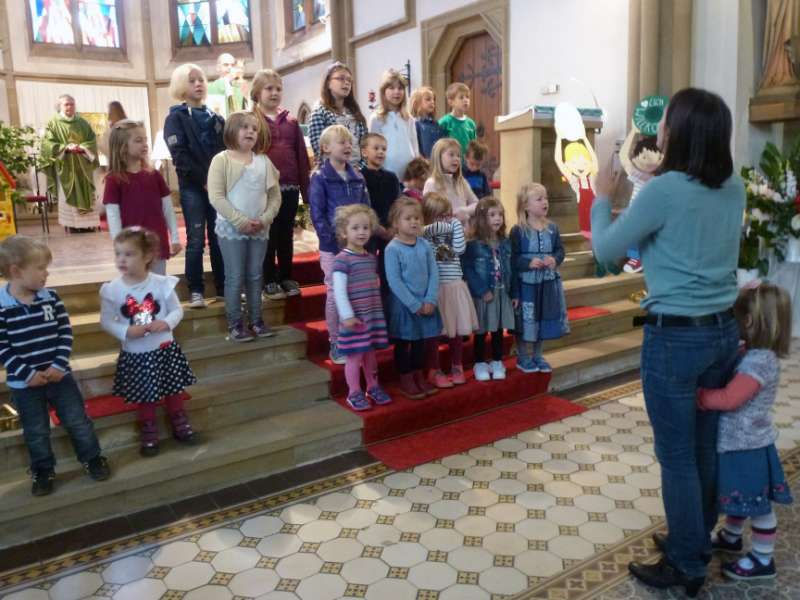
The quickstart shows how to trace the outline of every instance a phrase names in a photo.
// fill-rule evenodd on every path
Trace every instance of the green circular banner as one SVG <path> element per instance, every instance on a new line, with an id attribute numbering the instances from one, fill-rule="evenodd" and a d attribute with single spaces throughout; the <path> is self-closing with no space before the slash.
<path id="1" fill-rule="evenodd" d="M 633 123 L 643 135 L 650 136 L 655 136 L 657 133 L 658 125 L 670 100 L 664 96 L 654 95 L 643 98 L 637 105 L 633 113 Z"/>

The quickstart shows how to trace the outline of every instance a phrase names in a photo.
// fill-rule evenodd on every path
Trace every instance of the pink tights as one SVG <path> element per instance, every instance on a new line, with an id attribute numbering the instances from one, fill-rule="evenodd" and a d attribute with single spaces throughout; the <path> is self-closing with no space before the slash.
<path id="1" fill-rule="evenodd" d="M 147 421 L 153 421 L 156 417 L 156 403 L 140 403 L 137 408 L 137 417 L 140 422 Z M 184 398 L 183 394 L 175 394 L 164 398 L 166 410 L 168 414 L 173 414 L 183 409 L 184 403 Z"/>
<path id="2" fill-rule="evenodd" d="M 347 355 L 345 367 L 345 377 L 349 390 L 349 394 L 362 391 L 361 384 L 361 369 L 363 368 L 368 390 L 378 385 L 376 356 L 374 349 L 363 353 Z"/>

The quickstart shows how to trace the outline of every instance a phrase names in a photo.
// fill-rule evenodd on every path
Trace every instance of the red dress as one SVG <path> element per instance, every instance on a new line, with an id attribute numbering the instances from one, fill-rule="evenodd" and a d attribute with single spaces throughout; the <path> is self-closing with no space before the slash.
<path id="1" fill-rule="evenodd" d="M 587 239 L 591 239 L 591 210 L 593 202 L 595 198 L 595 194 L 591 187 L 591 183 L 586 187 L 581 186 L 579 178 L 578 218 L 579 220 L 579 227 L 582 235 Z"/>

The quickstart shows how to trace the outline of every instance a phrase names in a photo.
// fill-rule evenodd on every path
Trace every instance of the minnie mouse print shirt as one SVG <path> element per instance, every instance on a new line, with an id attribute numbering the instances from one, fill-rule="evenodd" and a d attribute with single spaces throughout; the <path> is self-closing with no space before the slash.
<path id="1" fill-rule="evenodd" d="M 183 311 L 175 291 L 179 278 L 151 273 L 142 281 L 130 286 L 120 277 L 102 286 L 100 290 L 101 302 L 101 316 L 100 323 L 104 330 L 122 342 L 122 351 L 136 353 L 153 351 L 174 340 L 172 332 L 182 319 Z M 157 320 L 164 320 L 169 326 L 169 331 L 149 333 L 140 338 L 127 338 L 128 328 L 133 325 L 148 325 Z"/>

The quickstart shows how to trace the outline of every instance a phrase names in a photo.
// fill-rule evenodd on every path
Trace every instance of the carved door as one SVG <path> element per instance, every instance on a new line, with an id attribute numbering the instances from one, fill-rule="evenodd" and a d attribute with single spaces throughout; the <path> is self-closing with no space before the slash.
<path id="1" fill-rule="evenodd" d="M 500 156 L 499 152 L 500 148 L 499 137 L 494 130 L 494 118 L 501 113 L 502 87 L 502 56 L 500 48 L 488 33 L 484 32 L 466 39 L 456 55 L 450 70 L 450 82 L 461 81 L 471 89 L 471 103 L 469 115 L 476 122 L 478 139 L 489 147 L 489 155 L 483 169 L 487 176 L 491 178 L 499 164 Z M 442 105 L 442 111 L 446 106 L 446 100 Z"/>

